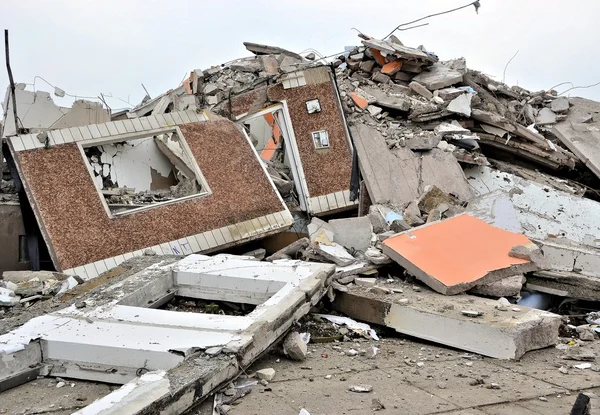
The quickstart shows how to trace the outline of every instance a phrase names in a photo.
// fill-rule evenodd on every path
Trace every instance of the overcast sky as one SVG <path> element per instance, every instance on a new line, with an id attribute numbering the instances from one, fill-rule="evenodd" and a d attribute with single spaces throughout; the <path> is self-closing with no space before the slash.
<path id="1" fill-rule="evenodd" d="M 197 1 L 175 0 L 111 0 L 93 1 L 71 0 L 1 0 L 0 28 L 9 29 L 12 67 L 16 82 L 34 83 L 34 77 L 39 76 L 70 94 L 81 96 L 112 95 L 136 105 L 144 95 L 142 82 L 153 97 L 179 85 L 186 73 L 196 68 L 204 68 L 248 55 L 241 42 L 246 41 L 280 46 L 298 52 L 312 47 L 325 55 L 343 51 L 345 46 L 360 43 L 352 26 L 371 36 L 381 38 L 398 24 L 466 4 L 470 0 L 309 0 Z M 600 59 L 598 45 L 600 37 L 600 0 L 480 0 L 481 8 L 477 15 L 472 7 L 427 20 L 428 26 L 396 34 L 405 45 L 415 47 L 421 44 L 444 60 L 464 56 L 470 68 L 483 71 L 502 81 L 504 66 L 518 49 L 518 54 L 507 69 L 506 82 L 510 85 L 517 84 L 531 90 L 547 89 L 561 82 L 572 82 L 576 87 L 600 82 Z M 569 94 L 600 100 L 600 85 L 593 88 L 573 90 Z M 0 70 L 0 88 L 4 91 L 9 81 L 3 64 Z M 113 109 L 128 107 L 125 103 L 114 98 L 107 100 Z M 52 92 L 50 87 L 38 78 L 35 88 Z M 61 105 L 69 105 L 72 99 L 56 99 Z M 561 92 L 570 86 L 556 88 Z"/>

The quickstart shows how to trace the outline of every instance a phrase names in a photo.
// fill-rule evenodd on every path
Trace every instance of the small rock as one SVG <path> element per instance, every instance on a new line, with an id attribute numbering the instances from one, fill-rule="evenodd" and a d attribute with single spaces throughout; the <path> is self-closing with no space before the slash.
<path id="1" fill-rule="evenodd" d="M 263 379 L 262 379 L 258 382 L 263 386 L 268 386 L 269 382 L 267 380 Z"/>
<path id="2" fill-rule="evenodd" d="M 348 349 L 350 350 L 344 351 L 345 355 L 352 357 L 357 356 L 359 354 L 358 351 L 357 351 L 353 349 Z"/>
<path id="3" fill-rule="evenodd" d="M 490 389 L 500 389 L 500 385 L 496 383 L 492 383 L 487 387 Z"/>
<path id="4" fill-rule="evenodd" d="M 144 255 L 147 256 L 155 256 L 157 255 L 155 251 L 152 249 L 149 248 L 144 250 Z"/>
<path id="5" fill-rule="evenodd" d="M 483 313 L 479 311 L 469 310 L 463 310 L 462 309 L 461 314 L 468 317 L 475 318 L 483 315 Z"/>
<path id="6" fill-rule="evenodd" d="M 276 371 L 272 368 L 265 368 L 267 369 L 262 369 L 257 371 L 256 374 L 257 375 L 259 379 L 269 381 L 269 382 L 274 378 Z"/>
<path id="7" fill-rule="evenodd" d="M 374 411 L 379 411 L 385 409 L 385 407 L 379 399 L 375 398 L 372 401 L 371 405 L 371 409 Z"/>
<path id="8" fill-rule="evenodd" d="M 283 348 L 284 352 L 291 360 L 298 361 L 302 361 L 306 359 L 308 350 L 306 345 L 302 339 L 302 336 L 297 332 L 291 332 L 285 339 L 283 343 Z"/>
<path id="9" fill-rule="evenodd" d="M 568 369 L 563 366 L 562 366 L 557 370 L 561 373 L 564 374 L 568 374 Z"/>
<path id="10" fill-rule="evenodd" d="M 362 385 L 353 385 L 348 388 L 348 390 L 353 392 L 360 393 L 368 393 L 372 392 L 374 386 L 365 384 L 360 384 Z"/>
<path id="11" fill-rule="evenodd" d="M 375 286 L 376 282 L 376 278 L 355 278 L 354 280 L 354 284 L 365 287 L 371 287 Z"/>
<path id="12" fill-rule="evenodd" d="M 327 380 L 331 380 L 332 379 L 332 375 L 326 375 L 325 378 Z"/>
<path id="13" fill-rule="evenodd" d="M 447 384 L 443 382 L 441 382 L 437 384 L 437 387 L 440 389 L 445 389 L 447 388 Z"/>
<path id="14" fill-rule="evenodd" d="M 548 402 L 548 399 L 547 398 L 542 396 L 542 397 L 537 398 L 539 399 L 539 400 L 544 402 Z"/>
<path id="15" fill-rule="evenodd" d="M 66 383 L 61 381 L 62 382 L 58 382 L 56 385 L 56 388 L 60 388 L 64 387 Z"/>

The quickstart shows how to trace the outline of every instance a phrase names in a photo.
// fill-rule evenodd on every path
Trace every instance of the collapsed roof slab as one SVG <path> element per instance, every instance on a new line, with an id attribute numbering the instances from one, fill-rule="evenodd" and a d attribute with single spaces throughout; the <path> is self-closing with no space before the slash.
<path id="1" fill-rule="evenodd" d="M 285 230 L 293 224 L 293 218 L 275 188 L 250 141 L 228 120 L 216 117 L 209 120 L 207 115 L 190 110 L 135 119 L 50 131 L 46 143 L 33 134 L 9 138 L 10 150 L 57 270 L 90 279 L 132 257 L 142 255 L 145 248 L 151 248 L 159 255 L 185 255 L 197 252 L 211 252 Z M 84 147 L 109 143 L 119 143 L 132 139 L 166 133 L 175 131 L 185 144 L 193 162 L 197 165 L 206 188 L 202 193 L 160 204 L 122 215 L 113 214 L 94 181 L 95 177 L 84 152 Z"/>
<path id="2" fill-rule="evenodd" d="M 24 366 L 40 367 L 48 375 L 124 384 L 131 381 L 138 386 L 144 384 L 151 399 L 131 399 L 136 394 L 128 384 L 81 413 L 138 413 L 152 409 L 180 413 L 201 400 L 222 383 L 229 381 L 283 335 L 291 325 L 318 303 L 327 290 L 327 281 L 336 268 L 332 265 L 289 260 L 280 260 L 273 263 L 259 262 L 250 257 L 223 255 L 213 256 L 191 255 L 173 264 L 152 266 L 85 299 L 90 306 L 83 308 L 72 306 L 32 320 L 19 328 L 0 337 L 0 362 L 18 359 L 21 365 L 0 366 L 0 379 L 9 379 L 19 374 Z M 245 303 L 247 298 L 261 298 L 253 312 L 244 316 L 180 312 L 145 308 L 173 294 L 213 300 L 220 299 Z M 156 376 L 141 376 L 148 371 L 156 371 Z"/>
<path id="3" fill-rule="evenodd" d="M 463 292 L 477 285 L 492 283 L 504 278 L 537 270 L 537 266 L 528 260 L 511 257 L 509 253 L 513 247 L 532 244 L 526 236 L 506 231 L 467 214 L 463 214 L 440 222 L 433 222 L 410 230 L 385 240 L 383 244 L 383 252 L 407 270 L 407 272 L 419 279 L 436 291 L 446 295 L 451 295 Z"/>
<path id="4" fill-rule="evenodd" d="M 368 288 L 353 285 L 347 286 L 347 292 L 337 292 L 334 304 L 336 310 L 356 319 L 370 323 L 386 326 L 406 335 L 483 355 L 500 359 L 518 359 L 528 351 L 547 347 L 556 344 L 558 339 L 558 328 L 561 322 L 560 316 L 544 311 L 520 306 L 512 308 L 500 305 L 499 301 L 463 294 L 447 298 L 426 288 L 416 292 L 403 284 L 398 287 L 385 283 L 387 289 L 402 288 L 402 294 L 395 293 L 383 295 L 370 292 Z M 480 314 L 477 318 L 464 315 L 462 311 L 473 311 Z"/>

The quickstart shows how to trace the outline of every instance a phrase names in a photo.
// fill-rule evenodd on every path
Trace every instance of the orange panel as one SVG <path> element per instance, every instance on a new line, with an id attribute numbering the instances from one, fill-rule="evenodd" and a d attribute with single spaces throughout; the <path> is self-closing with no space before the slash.
<path id="1" fill-rule="evenodd" d="M 419 228 L 388 239 L 384 241 L 385 245 L 426 273 L 448 287 L 463 283 L 473 282 L 485 276 L 491 271 L 507 268 L 512 265 L 528 263 L 531 261 L 511 257 L 507 255 L 514 246 L 531 243 L 525 235 L 513 233 L 497 228 L 469 215 L 464 214 L 459 216 Z"/>
<path id="2" fill-rule="evenodd" d="M 362 109 L 366 109 L 368 106 L 368 101 L 365 99 L 361 97 L 356 93 L 351 91 L 349 95 L 357 106 Z"/>
<path id="3" fill-rule="evenodd" d="M 268 124 L 271 126 L 272 132 L 272 139 L 267 141 L 263 150 L 260 154 L 260 157 L 264 160 L 270 161 L 273 157 L 275 153 L 277 147 L 281 132 L 279 127 L 274 118 L 273 113 L 268 113 L 263 116 Z"/>
<path id="4" fill-rule="evenodd" d="M 392 75 L 394 74 L 400 70 L 402 66 L 402 61 L 394 61 L 384 64 L 381 71 L 381 72 L 385 74 Z"/>
<path id="5" fill-rule="evenodd" d="M 377 63 L 381 66 L 384 66 L 386 63 L 385 59 L 378 49 L 371 48 L 370 50 Z"/>

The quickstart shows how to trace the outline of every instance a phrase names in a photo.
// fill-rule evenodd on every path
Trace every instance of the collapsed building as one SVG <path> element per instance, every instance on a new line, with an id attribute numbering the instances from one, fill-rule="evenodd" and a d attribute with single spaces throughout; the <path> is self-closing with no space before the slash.
<path id="1" fill-rule="evenodd" d="M 84 102 L 50 115 L 47 97 L 18 88 L 18 110 L 33 114 L 17 128 L 12 117 L 4 120 L 5 131 L 2 199 L 17 225 L 0 234 L 10 248 L 6 271 L 47 268 L 55 273 L 43 278 L 5 271 L 1 302 L 11 323 L 0 331 L 0 392 L 39 376 L 59 376 L 125 385 L 88 406 L 80 413 L 183 413 L 234 379 L 264 352 L 284 338 L 293 325 L 324 299 L 337 313 L 421 339 L 497 359 L 519 359 L 527 352 L 563 343 L 564 319 L 558 313 L 567 302 L 600 301 L 600 229 L 598 131 L 600 104 L 547 91 L 533 92 L 499 82 L 468 67 L 464 58 L 441 62 L 435 52 L 403 45 L 395 36 L 384 42 L 361 34 L 362 44 L 331 60 L 298 54 L 278 47 L 244 43 L 253 56 L 193 72 L 179 87 L 128 110 L 108 114 L 101 106 L 87 107 L 87 121 L 75 116 Z M 177 298 L 250 305 L 253 311 L 243 316 L 175 312 L 162 307 Z M 258 249 L 241 256 L 217 253 L 254 241 L 285 234 L 274 249 Z M 153 257 L 156 262 L 115 283 L 111 273 L 121 274 L 123 265 Z M 579 325 L 573 338 L 580 342 L 596 339 L 596 326 L 589 322 Z M 19 307 L 41 306 L 24 325 L 18 318 Z M 44 313 L 47 300 L 58 305 Z"/>

